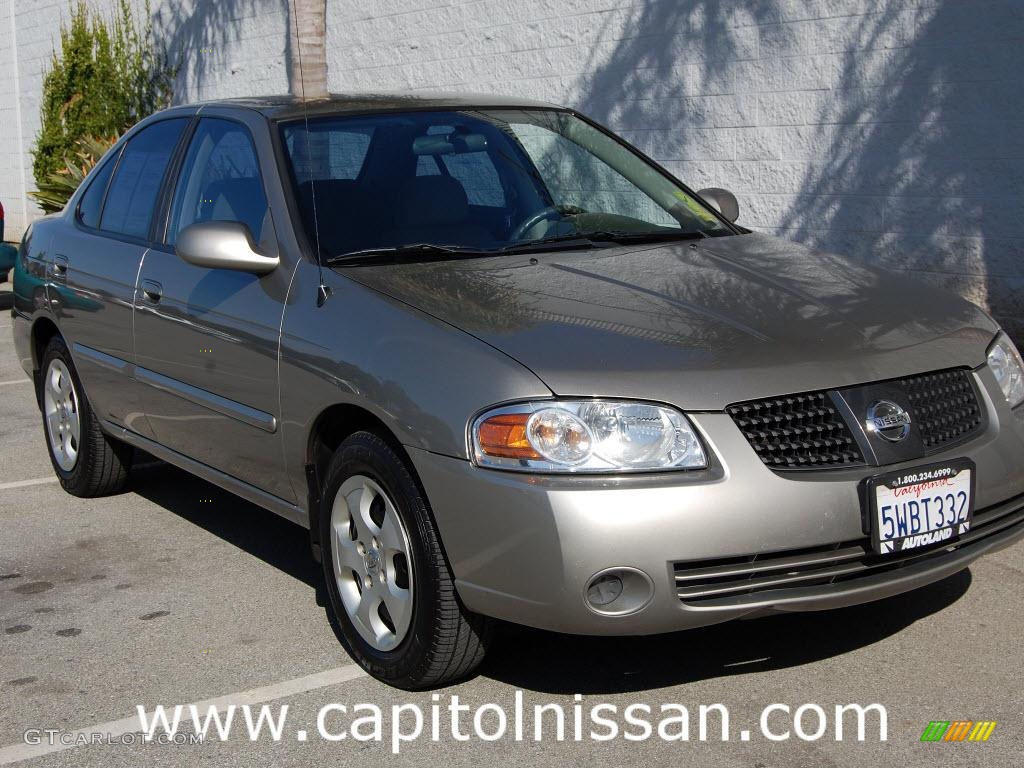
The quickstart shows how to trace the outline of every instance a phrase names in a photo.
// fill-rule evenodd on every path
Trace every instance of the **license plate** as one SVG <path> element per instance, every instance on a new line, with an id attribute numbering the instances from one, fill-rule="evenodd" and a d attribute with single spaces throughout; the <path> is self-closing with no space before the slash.
<path id="1" fill-rule="evenodd" d="M 878 476 L 870 479 L 867 486 L 874 551 L 879 554 L 893 554 L 950 542 L 970 530 L 973 516 L 974 498 L 975 464 L 967 458 Z"/>

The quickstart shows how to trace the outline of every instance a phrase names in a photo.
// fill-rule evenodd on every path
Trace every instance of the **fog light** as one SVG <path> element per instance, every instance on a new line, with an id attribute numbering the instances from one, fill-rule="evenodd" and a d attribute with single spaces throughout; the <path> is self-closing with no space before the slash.
<path id="1" fill-rule="evenodd" d="M 623 588 L 622 580 L 618 576 L 609 574 L 600 577 L 591 583 L 587 593 L 588 601 L 595 606 L 605 606 L 617 599 L 621 595 Z"/>
<path id="2" fill-rule="evenodd" d="M 639 569 L 628 567 L 616 567 L 603 570 L 593 575 L 583 590 L 583 598 L 590 611 L 607 616 L 622 616 L 638 612 L 648 605 L 654 595 L 654 585 L 649 576 Z"/>

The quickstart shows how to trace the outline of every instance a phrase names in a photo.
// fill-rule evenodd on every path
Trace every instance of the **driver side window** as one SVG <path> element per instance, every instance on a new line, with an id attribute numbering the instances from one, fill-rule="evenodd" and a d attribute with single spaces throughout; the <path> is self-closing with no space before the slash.
<path id="1" fill-rule="evenodd" d="M 173 245 L 179 232 L 191 224 L 209 221 L 238 221 L 249 228 L 254 246 L 259 243 L 268 206 L 253 142 L 246 128 L 237 122 L 213 118 L 200 120 L 189 146 L 174 195 L 167 234 L 167 243 Z"/>

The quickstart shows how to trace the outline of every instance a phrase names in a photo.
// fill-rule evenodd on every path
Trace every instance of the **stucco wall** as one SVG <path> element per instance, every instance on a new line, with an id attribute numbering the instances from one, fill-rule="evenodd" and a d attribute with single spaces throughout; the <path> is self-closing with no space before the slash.
<path id="1" fill-rule="evenodd" d="M 1002 322 L 1024 337 L 1024 100 L 1018 84 L 1024 60 L 1024 3 L 1019 0 L 713 0 L 328 0 L 330 82 L 333 89 L 465 89 L 525 95 L 575 105 L 619 130 L 695 187 L 717 185 L 734 189 L 741 201 L 741 224 L 804 242 L 810 242 L 950 287 L 991 309 Z M 179 100 L 285 91 L 287 6 L 279 0 L 222 0 L 196 3 L 154 2 L 155 25 L 184 64 L 178 85 Z M 64 2 L 8 0 L 0 13 L 0 51 L 17 52 L 18 82 L 6 61 L 0 88 L 0 197 L 7 207 L 10 236 L 23 227 L 21 166 L 31 189 L 32 179 L 27 149 L 37 132 L 40 71 L 50 52 Z M 16 141 L 19 108 L 22 150 Z M 10 48 L 13 20 L 18 46 Z"/>

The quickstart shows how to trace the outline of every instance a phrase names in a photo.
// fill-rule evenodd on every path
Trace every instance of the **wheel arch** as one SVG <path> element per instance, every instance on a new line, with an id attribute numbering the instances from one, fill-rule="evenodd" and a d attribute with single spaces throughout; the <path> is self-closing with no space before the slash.
<path id="1" fill-rule="evenodd" d="M 314 557 L 320 561 L 319 520 L 322 491 L 328 468 L 335 452 L 346 438 L 359 431 L 372 432 L 387 442 L 406 463 L 414 479 L 420 482 L 406 450 L 392 429 L 378 416 L 364 407 L 349 403 L 338 403 L 325 408 L 314 420 L 307 439 L 304 467 L 307 485 L 310 534 Z"/>
<path id="2" fill-rule="evenodd" d="M 63 336 L 55 322 L 49 317 L 44 315 L 36 319 L 31 326 L 30 337 L 30 350 L 32 359 L 33 377 L 33 383 L 36 395 L 37 405 L 41 406 L 41 393 L 39 385 L 41 373 L 40 369 L 43 356 L 48 345 L 53 338 Z"/>
<path id="3" fill-rule="evenodd" d="M 31 330 L 31 347 L 33 368 L 38 371 L 40 367 L 43 354 L 50 340 L 56 336 L 62 336 L 58 327 L 52 319 L 46 316 L 41 316 L 33 324 Z"/>

